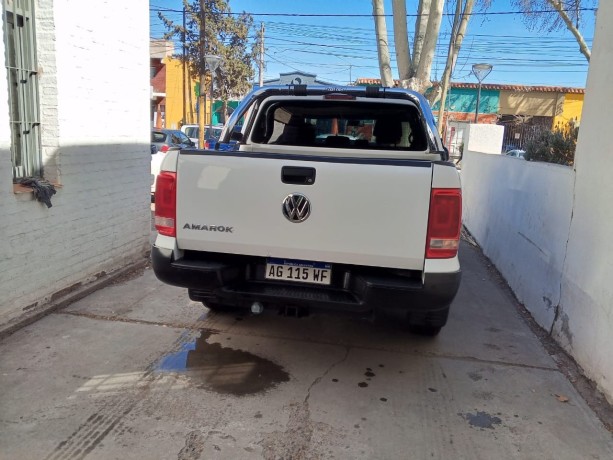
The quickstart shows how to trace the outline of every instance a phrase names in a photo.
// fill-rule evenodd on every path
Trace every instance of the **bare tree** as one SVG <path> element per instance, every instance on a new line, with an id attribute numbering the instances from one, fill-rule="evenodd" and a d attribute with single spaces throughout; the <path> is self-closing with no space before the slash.
<path id="1" fill-rule="evenodd" d="M 440 29 L 444 5 L 444 0 L 431 0 L 428 19 L 427 26 L 420 55 L 418 62 L 413 62 L 413 67 L 415 71 L 414 75 L 409 81 L 407 86 L 411 89 L 419 92 L 424 93 L 427 88 L 431 86 L 430 75 Z"/>
<path id="2" fill-rule="evenodd" d="M 430 74 L 439 34 L 445 0 L 420 0 L 418 5 L 412 57 L 409 48 L 407 30 L 406 7 L 405 0 L 393 0 L 394 36 L 400 85 L 423 93 L 431 85 Z"/>
<path id="3" fill-rule="evenodd" d="M 419 61 L 427 27 L 430 10 L 431 0 L 419 0 L 415 25 L 414 48 L 412 66 L 416 66 Z M 414 73 L 413 69 L 412 73 Z"/>
<path id="4" fill-rule="evenodd" d="M 388 42 L 387 37 L 387 30 L 384 11 L 383 0 L 372 0 L 373 8 L 373 15 L 375 23 L 375 28 L 380 71 L 381 77 L 382 85 L 389 87 L 393 86 L 393 79 L 391 71 L 391 67 Z"/>
<path id="5" fill-rule="evenodd" d="M 412 77 L 411 60 L 411 56 L 409 47 L 407 26 L 406 15 L 407 17 L 406 0 L 393 0 L 392 4 L 393 8 L 394 41 L 395 43 L 396 57 L 396 61 L 400 80 L 407 80 Z"/>
<path id="6" fill-rule="evenodd" d="M 451 77 L 466 31 L 469 19 L 471 15 L 474 4 L 474 0 L 456 0 L 456 8 L 449 45 L 447 60 L 440 87 L 440 98 L 441 102 L 440 106 L 437 126 L 440 132 L 442 131 L 445 107 L 448 89 Z"/>
<path id="7" fill-rule="evenodd" d="M 544 28 L 549 31 L 558 30 L 566 27 L 574 36 L 579 46 L 580 51 L 589 62 L 591 56 L 591 52 L 580 31 L 581 21 L 581 14 L 584 8 L 598 5 L 596 0 L 512 0 L 513 5 L 519 8 L 525 13 L 523 19 L 530 30 Z M 555 11 L 551 11 L 552 7 Z"/>

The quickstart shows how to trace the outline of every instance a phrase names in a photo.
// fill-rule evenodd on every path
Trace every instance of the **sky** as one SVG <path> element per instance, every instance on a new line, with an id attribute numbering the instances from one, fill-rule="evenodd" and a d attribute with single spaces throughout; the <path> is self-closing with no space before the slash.
<path id="1" fill-rule="evenodd" d="M 371 0 L 228 0 L 232 12 L 247 12 L 253 14 L 256 28 L 263 22 L 265 27 L 266 67 L 264 79 L 276 78 L 281 73 L 300 71 L 316 74 L 318 79 L 335 84 L 346 84 L 360 78 L 380 78 L 377 56 Z M 585 87 L 588 65 L 571 33 L 566 28 L 550 32 L 546 30 L 528 30 L 519 13 L 509 0 L 492 0 L 489 8 L 484 11 L 476 7 L 471 18 L 452 79 L 457 82 L 477 82 L 470 69 L 474 63 L 490 63 L 494 68 L 484 83 Z M 444 16 L 431 77 L 433 81 L 442 78 L 453 16 Z M 161 38 L 165 29 L 157 17 L 157 8 L 182 10 L 182 0 L 150 0 L 151 34 L 152 38 Z M 585 11 L 580 29 L 590 48 L 594 34 L 595 12 Z M 395 62 L 392 18 L 388 17 L 387 22 L 393 77 L 398 78 Z M 311 17 L 289 16 L 298 14 L 365 15 L 348 17 Z M 414 15 L 417 10 L 417 0 L 407 0 L 407 14 Z M 408 17 L 409 37 L 412 41 L 415 18 Z M 181 21 L 181 12 L 164 12 L 171 19 Z M 392 14 L 391 0 L 385 0 L 385 14 Z"/>

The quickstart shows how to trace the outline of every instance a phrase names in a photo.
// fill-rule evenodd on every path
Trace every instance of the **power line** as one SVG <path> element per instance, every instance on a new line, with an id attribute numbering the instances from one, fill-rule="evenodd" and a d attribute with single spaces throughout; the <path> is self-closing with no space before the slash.
<path id="1" fill-rule="evenodd" d="M 273 61 L 294 70 L 302 71 L 293 65 L 315 67 L 322 69 L 333 67 L 333 72 L 319 72 L 323 75 L 342 73 L 349 63 L 337 63 L 343 59 L 352 60 L 351 65 L 357 69 L 363 69 L 363 73 L 370 73 L 367 69 L 378 69 L 377 65 L 354 64 L 353 61 L 375 61 L 376 49 L 374 39 L 365 34 L 372 35 L 374 28 L 348 27 L 280 21 L 267 21 L 266 26 L 269 32 L 267 48 L 276 52 L 264 54 Z M 532 73 L 585 74 L 589 64 L 571 51 L 568 46 L 577 42 L 571 37 L 542 37 L 514 35 L 470 34 L 474 41 L 468 46 L 463 46 L 457 61 L 461 72 L 467 64 L 460 66 L 460 62 L 488 61 L 496 64 L 497 73 Z M 357 17 L 372 18 L 373 14 L 313 14 L 291 13 L 249 13 L 254 16 L 297 17 L 313 18 L 332 17 Z M 447 47 L 444 42 L 450 33 L 443 31 L 439 36 L 434 59 L 434 66 L 443 64 Z M 324 61 L 337 59 L 336 63 L 310 62 L 294 59 L 299 54 L 323 56 Z M 152 16 L 158 12 L 167 13 L 171 17 L 184 11 L 152 5 L 150 11 Z M 471 16 L 504 15 L 517 15 L 526 14 L 521 11 L 484 12 L 475 12 Z M 388 35 L 391 53 L 395 49 L 392 30 L 388 28 Z M 153 28 L 165 27 L 161 24 L 152 24 L 151 30 L 161 30 Z M 554 13 L 556 10 L 542 10 L 535 13 Z M 596 8 L 583 8 L 578 11 L 596 11 Z M 231 15 L 244 14 L 227 12 L 220 14 Z M 588 37 L 586 41 L 591 44 L 592 38 Z M 406 17 L 418 17 L 415 13 Z M 390 14 L 383 16 L 394 17 Z M 256 37 L 250 36 L 251 41 Z M 450 13 L 444 16 L 454 15 Z M 287 53 L 281 57 L 281 53 Z"/>
<path id="2" fill-rule="evenodd" d="M 393 14 L 376 15 L 371 13 L 367 14 L 351 13 L 258 13 L 248 12 L 247 14 L 253 16 L 276 17 L 334 17 L 338 18 L 343 17 L 393 17 Z M 482 12 L 472 12 L 471 16 L 506 15 L 527 14 L 522 11 L 512 11 L 490 12 L 484 11 Z M 178 10 L 169 8 L 155 7 L 151 6 L 149 11 L 168 12 L 181 12 L 184 10 Z M 558 11 L 553 8 L 548 10 L 539 10 L 533 11 L 529 14 L 534 14 L 557 13 Z M 597 8 L 586 8 L 572 9 L 573 14 L 575 11 L 582 12 L 590 11 L 592 12 L 597 11 Z M 238 16 L 245 13 L 227 12 L 218 12 L 219 15 Z M 415 18 L 423 16 L 428 16 L 428 14 L 407 14 L 406 17 L 411 18 Z M 443 13 L 443 16 L 453 16 L 455 13 Z M 571 10 L 562 10 L 566 12 L 571 12 Z"/>

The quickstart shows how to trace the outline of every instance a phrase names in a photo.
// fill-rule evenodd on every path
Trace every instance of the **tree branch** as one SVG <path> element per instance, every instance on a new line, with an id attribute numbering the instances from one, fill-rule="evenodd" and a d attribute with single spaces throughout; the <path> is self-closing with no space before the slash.
<path id="1" fill-rule="evenodd" d="M 562 4 L 560 0 L 546 0 L 558 13 L 566 25 L 569 30 L 574 36 L 578 43 L 581 52 L 586 58 L 589 63 L 591 56 L 591 52 L 588 46 L 579 30 L 575 26 L 570 18 L 564 9 Z"/>

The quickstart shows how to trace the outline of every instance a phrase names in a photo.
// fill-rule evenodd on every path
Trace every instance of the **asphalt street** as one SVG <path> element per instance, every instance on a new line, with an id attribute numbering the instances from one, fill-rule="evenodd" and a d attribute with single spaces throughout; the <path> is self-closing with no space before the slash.
<path id="1" fill-rule="evenodd" d="M 275 459 L 613 459 L 613 438 L 562 372 L 518 312 L 511 295 L 501 286 L 478 250 L 464 242 L 460 253 L 464 274 L 461 289 L 453 305 L 449 323 L 435 340 L 413 336 L 393 322 L 315 314 L 304 318 L 286 317 L 269 310 L 260 315 L 214 313 L 187 298 L 187 291 L 159 283 L 150 269 L 117 282 L 1 340 L 0 344 L 0 458 L 5 459 Z"/>

